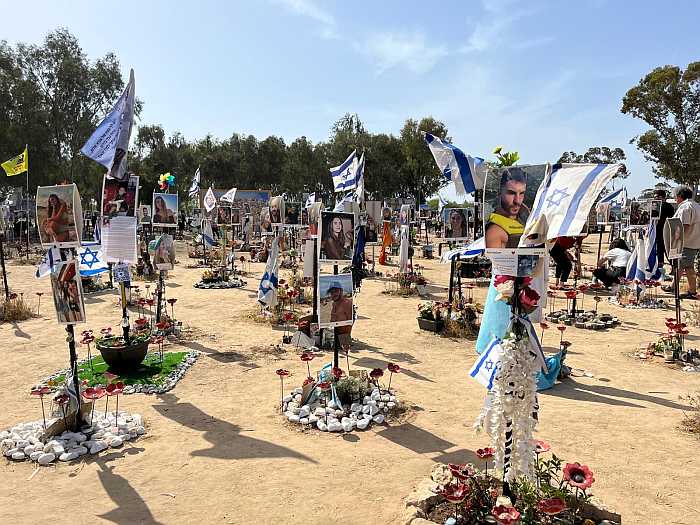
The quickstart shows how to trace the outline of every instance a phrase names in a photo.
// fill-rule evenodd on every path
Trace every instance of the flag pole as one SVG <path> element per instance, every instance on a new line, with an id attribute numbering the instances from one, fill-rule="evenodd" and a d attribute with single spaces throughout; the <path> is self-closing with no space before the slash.
<path id="1" fill-rule="evenodd" d="M 27 168 L 26 172 L 27 192 L 27 196 L 25 201 L 26 205 L 26 257 L 29 261 L 29 252 L 30 248 L 29 235 L 29 172 L 28 149 L 28 144 L 25 144 L 25 152 L 26 156 L 25 160 Z"/>

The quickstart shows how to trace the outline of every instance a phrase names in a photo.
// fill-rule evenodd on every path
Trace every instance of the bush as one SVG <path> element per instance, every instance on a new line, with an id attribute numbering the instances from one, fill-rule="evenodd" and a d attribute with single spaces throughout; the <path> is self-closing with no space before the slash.
<path id="1" fill-rule="evenodd" d="M 12 294 L 9 299 L 0 303 L 0 320 L 9 322 L 13 322 L 26 320 L 36 316 L 32 308 L 24 301 L 23 297 Z"/>

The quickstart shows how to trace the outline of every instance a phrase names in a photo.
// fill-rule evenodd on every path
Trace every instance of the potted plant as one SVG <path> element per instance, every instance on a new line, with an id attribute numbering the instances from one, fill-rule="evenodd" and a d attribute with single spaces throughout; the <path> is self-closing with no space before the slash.
<path id="1" fill-rule="evenodd" d="M 421 275 L 415 275 L 413 280 L 414 280 L 418 294 L 422 296 L 426 294 L 427 290 L 427 282 L 425 278 Z"/>
<path id="2" fill-rule="evenodd" d="M 113 335 L 110 328 L 101 330 L 102 336 L 95 340 L 96 346 L 104 360 L 112 370 L 123 371 L 133 369 L 142 363 L 147 354 L 151 333 L 147 323 L 137 322 L 143 318 L 139 318 L 131 331 L 125 329 L 123 335 Z"/>
<path id="3" fill-rule="evenodd" d="M 440 308 L 432 301 L 427 301 L 422 303 L 418 307 L 418 315 L 417 320 L 420 329 L 437 333 L 442 329 L 442 321 L 440 317 Z"/>

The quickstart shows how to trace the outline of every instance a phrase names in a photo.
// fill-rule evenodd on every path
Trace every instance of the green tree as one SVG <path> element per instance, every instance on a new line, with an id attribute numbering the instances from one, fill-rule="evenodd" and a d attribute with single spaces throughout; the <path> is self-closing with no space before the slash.
<path id="1" fill-rule="evenodd" d="M 448 131 L 445 124 L 429 116 L 418 121 L 409 118 L 405 123 L 400 133 L 401 150 L 403 154 L 403 161 L 401 169 L 402 183 L 400 187 L 400 193 L 404 196 L 410 195 L 415 197 L 418 203 L 422 202 L 427 196 L 433 195 L 449 182 L 443 177 L 434 160 L 424 139 L 423 132 L 427 132 L 447 141 L 451 140 L 447 135 Z"/>
<path id="2" fill-rule="evenodd" d="M 659 177 L 690 185 L 697 189 L 700 178 L 700 62 L 693 62 L 688 65 L 685 71 L 678 67 L 669 65 L 656 68 L 642 79 L 638 85 L 628 90 L 622 101 L 622 113 L 629 114 L 644 121 L 653 128 L 631 139 L 643 153 L 645 158 L 655 164 L 653 171 Z"/>
<path id="3" fill-rule="evenodd" d="M 621 163 L 622 167 L 616 176 L 623 178 L 630 176 L 626 166 L 623 162 L 627 158 L 622 148 L 596 147 L 591 147 L 583 154 L 578 154 L 572 151 L 562 153 L 557 163 L 601 163 L 608 164 Z"/>

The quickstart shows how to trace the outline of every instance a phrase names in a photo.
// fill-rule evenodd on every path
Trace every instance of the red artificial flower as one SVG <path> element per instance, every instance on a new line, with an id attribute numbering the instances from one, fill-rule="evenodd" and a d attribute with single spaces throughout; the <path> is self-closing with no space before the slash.
<path id="1" fill-rule="evenodd" d="M 97 388 L 93 387 L 89 387 L 84 391 L 82 393 L 83 397 L 89 400 L 96 400 L 104 397 L 106 392 L 104 388 L 98 387 Z"/>
<path id="2" fill-rule="evenodd" d="M 137 318 L 134 322 L 137 327 L 141 328 L 145 326 L 148 322 L 149 321 L 145 318 L 141 317 L 139 318 Z"/>
<path id="3" fill-rule="evenodd" d="M 60 394 L 54 398 L 54 402 L 60 406 L 67 404 L 69 401 L 69 396 L 66 394 Z"/>
<path id="4" fill-rule="evenodd" d="M 563 471 L 563 478 L 572 486 L 582 489 L 586 489 L 592 486 L 594 480 L 593 473 L 588 466 L 576 462 L 574 463 L 567 463 Z"/>
<path id="5" fill-rule="evenodd" d="M 110 372 L 104 372 L 104 374 L 103 375 L 108 382 L 109 383 L 113 383 L 116 378 L 117 380 L 118 376 L 117 375 Z"/>
<path id="6" fill-rule="evenodd" d="M 387 369 L 392 373 L 399 373 L 400 369 L 400 366 L 396 364 L 392 363 L 390 363 L 387 365 Z"/>
<path id="7" fill-rule="evenodd" d="M 290 312 L 285 312 L 285 313 L 283 316 L 283 321 L 288 322 L 294 319 L 294 315 Z"/>
<path id="8" fill-rule="evenodd" d="M 146 299 L 146 304 L 149 306 L 153 306 L 155 303 L 154 299 Z"/>
<path id="9" fill-rule="evenodd" d="M 100 330 L 101 334 L 107 336 L 111 335 L 112 329 L 111 327 L 105 327 Z"/>
<path id="10" fill-rule="evenodd" d="M 491 447 L 484 447 L 486 448 L 476 450 L 476 454 L 479 458 L 484 459 L 492 458 L 495 453 L 495 449 Z"/>
<path id="11" fill-rule="evenodd" d="M 115 384 L 113 383 L 107 386 L 106 391 L 106 395 L 109 396 L 118 395 L 123 393 L 124 385 L 124 383 L 120 382 L 119 382 Z"/>
<path id="12" fill-rule="evenodd" d="M 509 281 L 513 281 L 516 279 L 515 278 L 511 276 L 502 275 L 498 275 L 494 277 L 494 286 L 496 287 L 503 284 L 507 283 Z"/>
<path id="13" fill-rule="evenodd" d="M 547 515 L 552 516 L 556 515 L 562 512 L 567 509 L 566 503 L 560 498 L 555 497 L 539 501 L 537 505 L 537 509 L 541 512 Z"/>
<path id="14" fill-rule="evenodd" d="M 51 388 L 47 386 L 43 386 L 41 387 L 37 387 L 32 389 L 30 393 L 34 396 L 42 397 L 47 394 L 51 392 Z"/>
<path id="15" fill-rule="evenodd" d="M 156 326 L 159 330 L 163 330 L 169 327 L 169 323 L 166 321 L 162 321 L 158 323 L 157 322 Z"/>
<path id="16" fill-rule="evenodd" d="M 139 306 L 144 307 L 146 303 L 145 298 L 139 298 L 137 302 Z"/>
<path id="17" fill-rule="evenodd" d="M 542 329 L 545 330 L 549 328 L 549 326 L 548 324 L 544 322 L 540 322 L 539 324 Z"/>
<path id="18" fill-rule="evenodd" d="M 177 301 L 177 299 L 175 298 L 169 298 L 171 299 L 167 299 L 167 303 L 171 305 L 175 304 Z"/>
<path id="19" fill-rule="evenodd" d="M 304 352 L 300 355 L 300 359 L 305 362 L 308 362 L 314 359 L 314 355 L 312 353 Z"/>
<path id="20" fill-rule="evenodd" d="M 454 503 L 460 503 L 465 500 L 469 493 L 469 487 L 467 484 L 461 483 L 447 485 L 444 489 L 440 491 L 440 495 L 449 502 Z"/>
<path id="21" fill-rule="evenodd" d="M 469 463 L 461 464 L 453 464 L 449 463 L 448 467 L 453 476 L 459 479 L 465 480 L 474 475 L 475 471 L 473 467 Z"/>
<path id="22" fill-rule="evenodd" d="M 537 291 L 529 287 L 521 289 L 519 296 L 520 304 L 527 309 L 536 309 L 540 296 Z"/>
<path id="23" fill-rule="evenodd" d="M 576 290 L 565 291 L 565 297 L 568 299 L 575 299 L 578 293 Z"/>
<path id="24" fill-rule="evenodd" d="M 564 325 L 559 325 L 558 327 L 557 325 L 557 330 L 561 331 L 559 332 L 564 332 L 566 330 L 566 326 Z"/>
<path id="25" fill-rule="evenodd" d="M 303 385 L 304 386 L 314 383 L 315 381 L 312 377 L 308 377 L 304 380 Z"/>
<path id="26" fill-rule="evenodd" d="M 551 446 L 548 442 L 541 440 L 534 440 L 535 448 L 536 453 L 543 453 L 547 452 L 551 450 Z"/>
<path id="27" fill-rule="evenodd" d="M 378 378 L 383 376 L 383 370 L 380 368 L 375 368 L 369 374 L 371 378 L 377 380 Z"/>
<path id="28" fill-rule="evenodd" d="M 519 520 L 520 516 L 520 512 L 516 508 L 511 506 L 497 505 L 492 509 L 491 514 L 496 520 L 499 525 L 515 525 Z"/>
<path id="29" fill-rule="evenodd" d="M 332 384 L 328 381 L 325 381 L 317 383 L 317 386 L 320 390 L 325 391 L 330 389 L 331 385 Z"/>
<path id="30" fill-rule="evenodd" d="M 338 380 L 344 375 L 344 371 L 341 368 L 337 367 L 333 367 L 331 370 L 332 375 Z"/>
<path id="31" fill-rule="evenodd" d="M 289 371 L 285 369 L 277 369 L 276 372 L 277 375 L 281 377 L 285 377 L 290 375 Z"/>
<path id="32" fill-rule="evenodd" d="M 94 336 L 90 335 L 86 335 L 81 339 L 80 343 L 86 345 L 91 343 L 95 340 Z"/>
<path id="33" fill-rule="evenodd" d="M 245 261 L 245 257 L 244 256 L 240 256 L 239 261 L 240 259 L 241 264 L 242 263 Z"/>
<path id="34" fill-rule="evenodd" d="M 16 299 L 18 296 L 18 294 L 16 293 L 12 293 L 9 295 L 9 299 L 12 300 Z"/>

